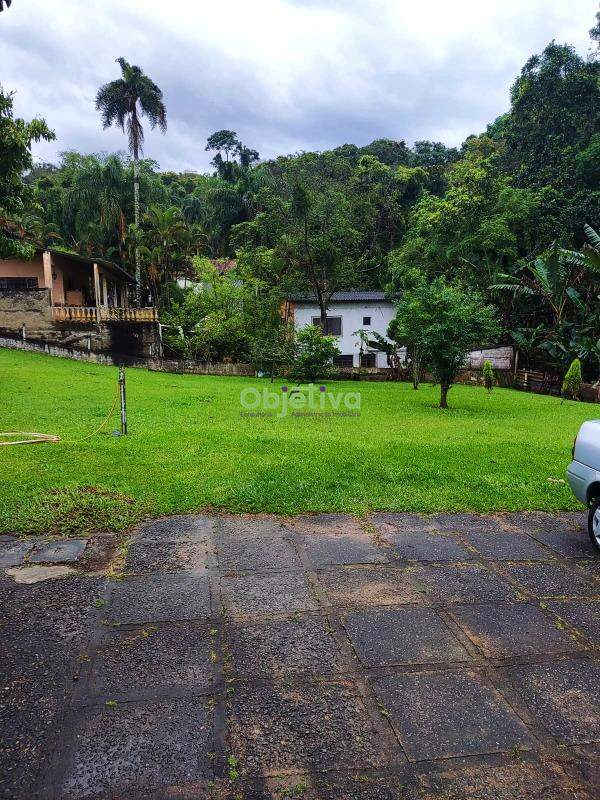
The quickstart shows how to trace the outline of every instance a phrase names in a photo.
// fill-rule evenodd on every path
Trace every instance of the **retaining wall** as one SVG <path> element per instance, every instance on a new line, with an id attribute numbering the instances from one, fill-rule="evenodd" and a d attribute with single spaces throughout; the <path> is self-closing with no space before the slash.
<path id="1" fill-rule="evenodd" d="M 50 294 L 48 289 L 38 289 L 40 290 L 22 291 L 1 290 L 0 295 L 0 329 L 18 331 L 25 325 L 28 330 L 43 330 L 49 328 L 52 324 L 52 308 L 50 302 Z"/>
<path id="2" fill-rule="evenodd" d="M 153 371 L 190 374 L 202 374 L 238 376 L 254 376 L 254 370 L 250 365 L 238 363 L 220 363 L 180 361 L 151 358 L 137 357 L 125 354 L 95 352 L 84 349 L 68 347 L 51 342 L 17 339 L 0 335 L 0 348 L 5 348 L 39 353 L 76 360 L 107 365 L 123 365 L 147 369 Z"/>

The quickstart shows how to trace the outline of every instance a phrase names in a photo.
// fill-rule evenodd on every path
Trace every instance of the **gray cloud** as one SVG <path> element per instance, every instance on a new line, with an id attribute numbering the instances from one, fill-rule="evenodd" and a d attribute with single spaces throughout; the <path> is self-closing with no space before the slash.
<path id="1" fill-rule="evenodd" d="M 16 112 L 25 117 L 43 116 L 56 131 L 58 141 L 37 146 L 37 156 L 53 160 L 61 150 L 74 149 L 91 152 L 125 149 L 125 139 L 118 130 L 103 131 L 93 104 L 98 85 L 119 75 L 115 60 L 120 54 L 143 67 L 164 91 L 169 121 L 167 136 L 147 131 L 145 151 L 166 169 L 207 169 L 209 156 L 204 150 L 206 138 L 215 129 L 230 128 L 265 157 L 299 150 L 322 149 L 348 142 L 362 144 L 382 136 L 412 141 L 427 137 L 458 145 L 469 133 L 478 132 L 508 107 L 508 89 L 526 59 L 553 38 L 574 43 L 582 54 L 590 47 L 586 36 L 597 7 L 596 0 L 531 0 L 526 6 L 519 0 L 482 4 L 477 0 L 459 0 L 452 4 L 430 0 L 408 5 L 392 0 L 232 0 L 225 6 L 181 0 L 130 0 L 125 9 L 115 0 L 58 0 L 17 0 L 0 17 L 0 47 L 1 79 L 5 89 L 16 90 Z"/>

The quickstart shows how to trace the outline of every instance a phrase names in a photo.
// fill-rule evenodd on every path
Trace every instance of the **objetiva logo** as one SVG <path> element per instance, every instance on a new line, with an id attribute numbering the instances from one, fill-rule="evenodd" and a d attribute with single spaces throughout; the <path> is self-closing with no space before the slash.
<path id="1" fill-rule="evenodd" d="M 324 416 L 360 416 L 361 406 L 361 393 L 356 391 L 328 390 L 325 385 L 308 384 L 295 386 L 283 385 L 276 390 L 268 387 L 247 387 L 240 392 L 240 403 L 243 409 L 241 416 L 249 417 Z"/>

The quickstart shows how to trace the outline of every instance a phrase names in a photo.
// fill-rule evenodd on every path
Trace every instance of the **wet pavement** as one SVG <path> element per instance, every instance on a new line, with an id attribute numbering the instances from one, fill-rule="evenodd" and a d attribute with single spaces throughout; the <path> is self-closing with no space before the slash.
<path id="1" fill-rule="evenodd" d="M 0 796 L 17 800 L 168 800 L 359 800 L 589 800 L 600 797 L 600 563 L 583 529 L 583 515 L 508 514 L 485 517 L 463 514 L 416 515 L 380 513 L 360 520 L 339 514 L 282 519 L 271 517 L 184 516 L 147 522 L 126 536 L 70 540 L 0 539 L 1 665 L 0 725 Z"/>

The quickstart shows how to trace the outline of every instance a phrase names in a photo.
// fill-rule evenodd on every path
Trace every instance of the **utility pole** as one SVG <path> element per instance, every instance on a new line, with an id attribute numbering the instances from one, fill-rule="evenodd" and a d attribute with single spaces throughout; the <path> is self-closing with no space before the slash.
<path id="1" fill-rule="evenodd" d="M 119 366 L 119 389 L 120 395 L 121 417 L 121 431 L 122 435 L 127 435 L 127 421 L 126 398 L 126 387 L 125 370 L 123 366 Z"/>

